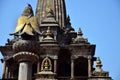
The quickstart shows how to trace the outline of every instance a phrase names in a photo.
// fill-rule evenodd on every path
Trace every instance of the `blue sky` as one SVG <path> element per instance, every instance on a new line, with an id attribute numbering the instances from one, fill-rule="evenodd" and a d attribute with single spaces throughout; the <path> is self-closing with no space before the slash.
<path id="1" fill-rule="evenodd" d="M 120 71 L 119 73 L 120 64 L 119 59 L 120 61 L 120 35 L 119 37 L 120 31 L 120 0 L 66 0 L 67 14 L 69 14 L 71 18 L 71 21 L 72 25 L 75 29 L 77 31 L 79 27 L 82 29 L 84 35 L 83 36 L 87 38 L 91 44 L 96 44 L 96 52 L 95 56 L 97 57 L 97 56 L 101 57 L 102 62 L 103 66 L 103 69 L 110 72 L 110 76 L 115 80 L 120 80 Z M 11 39 L 14 37 L 9 36 L 9 33 L 12 33 L 14 30 L 15 29 L 18 17 L 21 16 L 22 13 L 27 3 L 30 3 L 32 6 L 35 12 L 37 0 L 1 0 L 0 3 L 0 45 L 4 45 L 9 37 Z M 2 64 L 0 62 L 0 76 L 1 74 L 2 68 Z M 2 58 L 2 55 L 0 55 L 0 58 Z"/>

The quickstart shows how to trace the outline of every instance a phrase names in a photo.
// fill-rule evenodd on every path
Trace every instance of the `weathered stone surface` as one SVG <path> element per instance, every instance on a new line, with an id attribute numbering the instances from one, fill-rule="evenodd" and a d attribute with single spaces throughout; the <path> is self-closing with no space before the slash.
<path id="1" fill-rule="evenodd" d="M 29 62 L 21 62 L 19 65 L 19 75 L 18 80 L 32 80 L 32 64 Z"/>
<path id="2" fill-rule="evenodd" d="M 39 49 L 39 43 L 37 41 L 25 40 L 18 40 L 20 41 L 16 41 L 13 45 L 13 47 L 14 53 L 15 53 L 23 51 L 34 52 L 34 53 L 38 53 Z"/>

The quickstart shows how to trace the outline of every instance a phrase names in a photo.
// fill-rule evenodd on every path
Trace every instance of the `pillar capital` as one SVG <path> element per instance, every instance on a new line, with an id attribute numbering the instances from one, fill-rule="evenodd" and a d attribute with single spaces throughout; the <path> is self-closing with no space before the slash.
<path id="1" fill-rule="evenodd" d="M 55 54 L 54 59 L 57 60 L 58 58 L 57 54 L 56 56 Z"/>
<path id="2" fill-rule="evenodd" d="M 91 60 L 92 58 L 92 56 L 90 54 L 87 58 L 89 59 L 87 60 Z"/>
<path id="3" fill-rule="evenodd" d="M 71 55 L 71 60 L 73 60 L 77 58 L 75 55 Z"/>
<path id="4" fill-rule="evenodd" d="M 39 56 L 34 53 L 30 52 L 19 52 L 15 54 L 14 53 L 13 57 L 16 61 L 21 62 L 25 62 L 23 61 L 27 62 L 25 61 L 32 62 L 33 63 L 39 59 Z"/>

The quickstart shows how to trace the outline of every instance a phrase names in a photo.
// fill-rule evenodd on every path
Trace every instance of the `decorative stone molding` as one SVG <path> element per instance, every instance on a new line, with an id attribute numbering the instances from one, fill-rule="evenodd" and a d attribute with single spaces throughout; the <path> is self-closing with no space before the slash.
<path id="1" fill-rule="evenodd" d="M 29 52 L 19 52 L 14 55 L 13 56 L 14 59 L 19 62 L 28 61 L 32 62 L 33 63 L 38 60 L 36 59 L 39 59 L 39 56 L 33 53 Z"/>

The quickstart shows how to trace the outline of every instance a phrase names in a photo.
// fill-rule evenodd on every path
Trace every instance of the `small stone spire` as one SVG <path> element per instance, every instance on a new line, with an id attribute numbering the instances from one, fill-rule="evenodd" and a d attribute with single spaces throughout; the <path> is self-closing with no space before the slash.
<path id="1" fill-rule="evenodd" d="M 66 22 L 71 24 L 70 21 L 70 16 L 68 14 Z"/>
<path id="2" fill-rule="evenodd" d="M 77 35 L 77 36 L 74 40 L 73 38 L 73 43 L 76 43 L 81 44 L 79 43 L 89 44 L 88 39 L 83 37 L 82 35 L 83 35 L 81 28 L 79 28 Z"/>
<path id="3" fill-rule="evenodd" d="M 101 61 L 100 58 L 101 57 L 98 57 L 96 63 L 96 71 L 99 72 L 103 71 L 102 69 L 102 65 L 103 66 Z"/>
<path id="4" fill-rule="evenodd" d="M 80 27 L 77 34 L 81 36 L 83 35 L 81 28 Z"/>
<path id="5" fill-rule="evenodd" d="M 96 63 L 96 67 L 101 68 L 103 66 L 101 62 L 100 57 L 98 57 Z"/>
<path id="6" fill-rule="evenodd" d="M 108 72 L 103 70 L 102 67 L 103 66 L 101 61 L 99 56 L 96 61 L 96 69 L 94 70 L 92 75 L 95 76 L 104 77 L 108 77 L 109 75 L 109 73 Z"/>
<path id="7" fill-rule="evenodd" d="M 74 28 L 71 26 L 70 17 L 68 14 L 66 21 L 66 30 L 69 30 L 70 33 L 71 31 L 74 32 Z"/>

